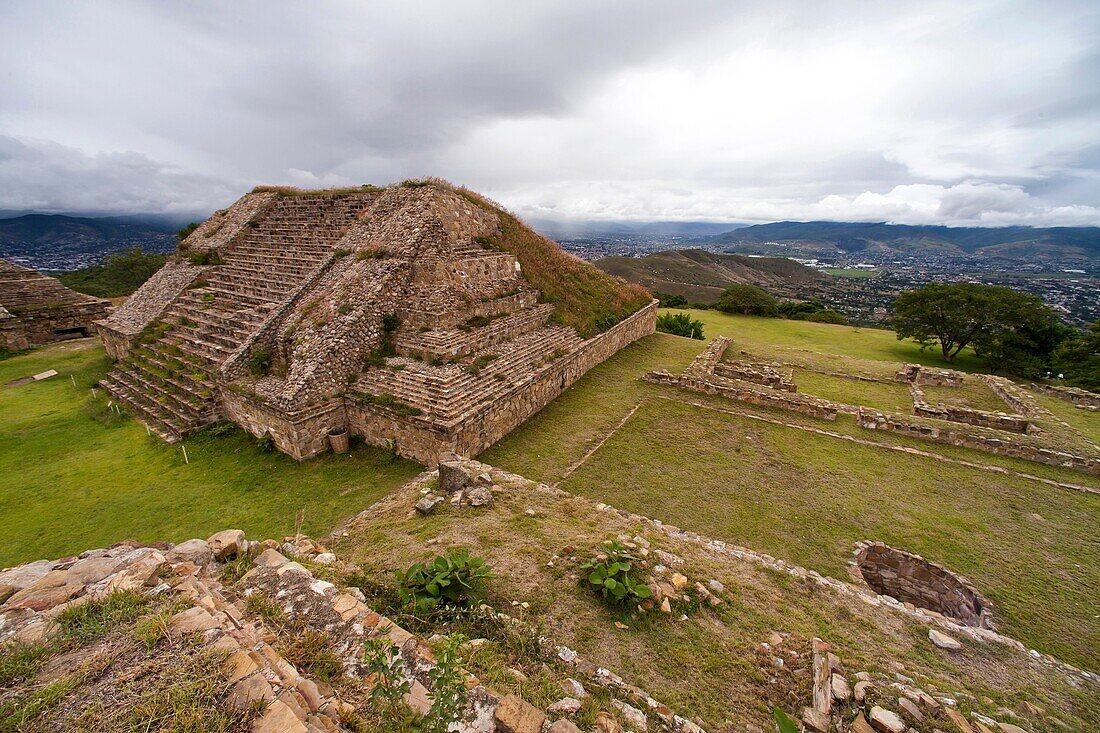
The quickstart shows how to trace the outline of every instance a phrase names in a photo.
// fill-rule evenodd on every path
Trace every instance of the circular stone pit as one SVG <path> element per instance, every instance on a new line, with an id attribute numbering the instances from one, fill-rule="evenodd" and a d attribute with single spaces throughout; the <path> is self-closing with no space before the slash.
<path id="1" fill-rule="evenodd" d="M 992 611 L 994 605 L 978 592 L 967 580 L 920 556 L 892 548 L 881 542 L 864 541 L 856 544 L 855 568 L 860 579 L 876 592 L 923 609 L 936 612 L 965 625 L 993 629 Z"/>

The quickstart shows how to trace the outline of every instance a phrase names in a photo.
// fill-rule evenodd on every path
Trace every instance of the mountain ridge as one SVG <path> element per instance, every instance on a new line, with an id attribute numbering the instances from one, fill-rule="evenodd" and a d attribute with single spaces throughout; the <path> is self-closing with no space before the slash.
<path id="1" fill-rule="evenodd" d="M 1041 257 L 1056 259 L 1090 259 L 1100 256 L 1100 227 L 951 227 L 940 225 L 914 225 L 875 223 L 813 221 L 807 222 L 783 221 L 740 228 L 719 235 L 695 241 L 709 245 L 743 245 L 796 244 L 802 249 L 815 252 L 838 251 L 852 253 L 865 251 L 909 253 L 931 252 L 961 256 L 990 255 L 1012 258 Z"/>

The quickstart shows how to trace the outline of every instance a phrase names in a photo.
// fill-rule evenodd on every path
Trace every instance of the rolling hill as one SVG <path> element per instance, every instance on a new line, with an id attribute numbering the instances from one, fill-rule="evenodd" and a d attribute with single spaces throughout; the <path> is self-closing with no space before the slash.
<path id="1" fill-rule="evenodd" d="M 1057 227 L 1053 228 L 1007 227 L 996 228 L 894 225 L 882 223 L 792 222 L 787 221 L 740 228 L 704 240 L 707 246 L 724 245 L 741 250 L 774 253 L 771 245 L 785 245 L 785 251 L 798 251 L 815 255 L 838 251 L 850 253 L 869 252 L 921 255 L 933 254 L 963 256 L 1002 257 L 1009 259 L 1090 260 L 1100 256 L 1100 227 Z"/>
<path id="2" fill-rule="evenodd" d="M 39 269 L 54 270 L 69 270 L 97 263 L 107 254 L 134 247 L 140 247 L 149 252 L 170 252 L 176 245 L 175 225 L 134 217 L 110 217 L 98 218 L 45 214 L 27 214 L 21 216 L 0 220 L 0 258 L 11 258 Z"/>
<path id="3" fill-rule="evenodd" d="M 777 295 L 789 297 L 803 297 L 823 290 L 832 280 L 817 271 L 789 259 L 776 257 L 750 257 L 692 249 L 663 251 L 639 258 L 625 257 L 609 257 L 598 260 L 593 264 L 606 272 L 643 285 L 653 291 L 683 296 L 694 302 L 713 302 L 726 287 L 736 283 L 747 283 L 759 286 Z"/>

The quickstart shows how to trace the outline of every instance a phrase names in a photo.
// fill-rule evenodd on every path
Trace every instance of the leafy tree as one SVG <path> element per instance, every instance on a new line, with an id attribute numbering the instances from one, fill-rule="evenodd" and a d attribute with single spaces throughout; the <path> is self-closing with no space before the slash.
<path id="1" fill-rule="evenodd" d="M 151 253 L 146 253 L 140 248 L 132 248 L 107 256 L 101 264 L 82 269 L 60 274 L 58 278 L 63 284 L 77 291 L 98 297 L 109 298 L 131 294 L 159 269 L 164 265 L 168 256 Z"/>
<path id="2" fill-rule="evenodd" d="M 715 307 L 719 310 L 728 313 L 774 317 L 778 316 L 779 312 L 778 300 L 757 286 L 746 284 L 734 284 L 726 289 L 719 297 Z"/>
<path id="3" fill-rule="evenodd" d="M 701 340 L 704 338 L 703 331 L 703 323 L 697 319 L 692 319 L 688 313 L 665 313 L 658 316 L 656 322 L 657 330 L 675 335 Z"/>
<path id="4" fill-rule="evenodd" d="M 660 307 L 670 308 L 685 307 L 689 304 L 687 300 L 684 296 L 664 293 L 655 290 L 654 294 L 659 300 Z"/>
<path id="5" fill-rule="evenodd" d="M 1061 343 L 1076 336 L 1075 330 L 1064 324 L 1052 313 L 1048 311 L 1044 314 L 1036 314 L 977 337 L 974 342 L 975 353 L 982 359 L 993 374 L 1004 372 L 1026 378 L 1039 378 L 1053 368 L 1053 354 Z"/>
<path id="6" fill-rule="evenodd" d="M 842 314 L 827 307 L 819 301 L 805 301 L 801 302 L 793 301 L 779 304 L 778 311 L 783 317 L 793 320 L 804 320 L 814 322 L 841 324 L 846 324 L 847 320 Z"/>
<path id="7" fill-rule="evenodd" d="M 1083 336 L 1065 340 L 1054 353 L 1053 365 L 1071 385 L 1094 391 L 1100 391 L 1100 319 L 1091 325 L 1088 332 Z"/>
<path id="8" fill-rule="evenodd" d="M 1004 340 L 1006 332 L 1038 328 L 1050 317 L 1050 312 L 1037 297 L 1004 287 L 967 283 L 945 284 L 931 283 L 919 289 L 902 293 L 895 302 L 893 326 L 899 340 L 908 337 L 917 341 L 924 348 L 937 343 L 945 360 L 951 362 L 965 347 L 972 345 L 991 354 L 998 339 Z"/>

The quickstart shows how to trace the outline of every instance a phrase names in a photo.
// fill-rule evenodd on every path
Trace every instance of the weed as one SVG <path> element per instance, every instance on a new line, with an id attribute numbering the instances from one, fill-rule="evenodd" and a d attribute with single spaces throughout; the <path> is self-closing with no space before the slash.
<path id="1" fill-rule="evenodd" d="M 404 571 L 396 571 L 400 595 L 404 603 L 410 604 L 419 612 L 429 611 L 441 603 L 457 606 L 465 606 L 474 598 L 486 579 L 491 577 L 490 570 L 482 558 L 470 556 L 467 550 L 459 548 L 439 556 L 429 563 L 415 563 Z"/>
<path id="2" fill-rule="evenodd" d="M 29 643 L 17 640 L 0 647 L 0 688 L 9 688 L 16 683 L 32 679 L 40 666 L 50 652 L 46 644 L 40 643 Z"/>
<path id="3" fill-rule="evenodd" d="M 135 591 L 129 590 L 120 590 L 82 604 L 66 608 L 57 618 L 60 640 L 83 644 L 101 637 L 117 624 L 134 619 L 141 615 L 151 599 Z"/>

